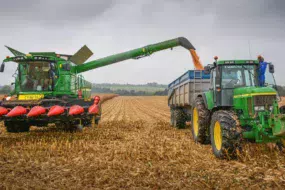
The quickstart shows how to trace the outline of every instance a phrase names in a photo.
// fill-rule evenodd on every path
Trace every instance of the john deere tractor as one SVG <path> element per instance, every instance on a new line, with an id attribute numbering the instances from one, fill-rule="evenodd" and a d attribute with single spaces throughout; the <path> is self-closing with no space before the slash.
<path id="1" fill-rule="evenodd" d="M 277 89 L 275 83 L 272 73 L 274 73 L 274 68 L 273 64 L 269 63 L 267 81 L 264 86 L 258 86 L 258 71 L 259 63 L 255 60 L 239 60 L 219 61 L 215 60 L 214 64 L 205 67 L 205 73 L 210 75 L 210 89 L 202 94 L 198 95 L 195 101 L 192 112 L 192 129 L 194 138 L 197 142 L 202 143 L 211 142 L 213 153 L 220 158 L 232 157 L 236 156 L 236 152 L 241 149 L 242 140 L 259 143 L 268 143 L 273 142 L 285 146 L 285 115 L 280 113 L 277 101 L 278 97 Z"/>
<path id="2" fill-rule="evenodd" d="M 285 115 L 281 113 L 277 102 L 279 98 L 273 75 L 274 71 L 274 66 L 270 63 L 267 69 L 266 81 L 264 86 L 259 86 L 258 79 L 258 74 L 259 62 L 256 60 L 228 60 L 224 61 L 216 59 L 214 63 L 205 67 L 203 71 L 197 70 L 190 70 L 169 84 L 169 92 L 168 101 L 171 113 L 171 124 L 178 128 L 184 128 L 186 121 L 191 121 L 191 127 L 193 138 L 196 142 L 203 144 L 212 144 L 213 153 L 220 158 L 229 158 L 236 157 L 236 154 L 241 148 L 242 141 L 258 143 L 276 143 L 281 147 L 285 145 Z"/>

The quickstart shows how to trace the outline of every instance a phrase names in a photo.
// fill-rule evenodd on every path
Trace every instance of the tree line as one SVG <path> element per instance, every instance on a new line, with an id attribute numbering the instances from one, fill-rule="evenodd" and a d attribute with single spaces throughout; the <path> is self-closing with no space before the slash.
<path id="1" fill-rule="evenodd" d="M 113 90 L 109 88 L 103 88 L 93 87 L 92 90 L 92 92 L 97 93 L 108 93 L 117 94 L 123 96 L 164 96 L 168 94 L 168 93 L 167 89 L 160 91 L 151 92 L 143 91 L 127 90 L 121 89 Z"/>

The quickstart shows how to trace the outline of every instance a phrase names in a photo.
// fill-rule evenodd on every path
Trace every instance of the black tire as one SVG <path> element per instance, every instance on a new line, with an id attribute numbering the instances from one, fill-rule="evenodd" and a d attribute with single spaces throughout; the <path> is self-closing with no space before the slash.
<path id="1" fill-rule="evenodd" d="M 209 126 L 210 124 L 210 112 L 206 107 L 204 101 L 202 97 L 197 97 L 195 100 L 193 109 L 192 110 L 191 125 L 191 129 L 194 141 L 203 144 L 209 144 L 210 142 Z"/>
<path id="2" fill-rule="evenodd" d="M 211 139 L 212 149 L 214 154 L 217 158 L 224 159 L 229 159 L 236 158 L 238 149 L 240 152 L 241 150 L 241 136 L 242 132 L 241 128 L 239 124 L 238 118 L 234 111 L 221 110 L 216 112 L 215 112 L 212 117 L 211 126 Z"/>
<path id="3" fill-rule="evenodd" d="M 281 139 L 280 141 L 276 143 L 277 146 L 280 151 L 284 151 L 285 153 L 285 139 Z"/>
<path id="4" fill-rule="evenodd" d="M 9 121 L 5 121 L 5 124 L 7 132 L 12 133 L 18 133 L 25 132 L 29 132 L 30 128 L 30 125 L 28 123 L 24 122 Z"/>
<path id="5" fill-rule="evenodd" d="M 186 126 L 187 116 L 183 109 L 179 108 L 175 108 L 177 109 L 172 109 L 171 112 L 171 122 L 172 126 L 174 126 L 176 128 L 180 129 L 184 129 Z"/>
<path id="6" fill-rule="evenodd" d="M 100 119 L 95 119 L 95 124 L 98 125 L 99 125 L 99 123 Z"/>
<path id="7" fill-rule="evenodd" d="M 175 123 L 175 117 L 174 110 L 172 107 L 170 110 L 171 115 L 170 122 L 170 123 L 173 127 Z"/>

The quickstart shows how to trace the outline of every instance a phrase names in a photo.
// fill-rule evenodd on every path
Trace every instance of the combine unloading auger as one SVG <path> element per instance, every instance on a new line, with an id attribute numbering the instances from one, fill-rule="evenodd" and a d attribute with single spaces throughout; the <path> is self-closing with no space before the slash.
<path id="1" fill-rule="evenodd" d="M 181 46 L 190 51 L 193 61 L 195 69 L 199 70 L 203 70 L 203 66 L 200 61 L 195 50 L 196 50 L 194 46 L 185 38 L 184 37 L 181 37 L 174 39 L 155 44 L 150 45 L 140 48 L 125 52 L 113 55 L 107 57 L 92 61 L 86 63 L 81 65 L 75 66 L 74 69 L 77 73 L 79 73 L 94 69 L 101 67 L 119 62 L 130 59 L 139 59 L 146 56 L 149 56 L 154 53 L 160 51 L 168 49 L 170 49 L 177 46 Z"/>
<path id="2" fill-rule="evenodd" d="M 203 66 L 200 62 L 193 45 L 183 36 L 178 38 L 150 45 L 140 48 L 117 54 L 85 63 L 93 54 L 87 46 L 83 46 L 77 53 L 73 55 L 57 54 L 53 52 L 33 52 L 26 54 L 6 46 L 15 57 L 7 57 L 1 65 L 0 72 L 4 72 L 5 63 L 10 62 L 14 62 L 18 63 L 18 68 L 15 75 L 15 88 L 12 95 L 16 95 L 17 99 L 8 101 L 5 99 L 1 102 L 0 111 L 0 120 L 4 120 L 8 132 L 19 132 L 28 131 L 31 125 L 38 126 L 46 126 L 50 123 L 54 123 L 57 125 L 63 125 L 70 128 L 88 126 L 93 125 L 100 120 L 101 110 L 99 97 L 91 98 L 91 83 L 87 82 L 80 73 L 126 60 L 131 59 L 138 59 L 166 49 L 171 49 L 177 46 L 181 46 L 190 51 L 193 59 L 195 69 L 199 70 L 203 70 Z"/>

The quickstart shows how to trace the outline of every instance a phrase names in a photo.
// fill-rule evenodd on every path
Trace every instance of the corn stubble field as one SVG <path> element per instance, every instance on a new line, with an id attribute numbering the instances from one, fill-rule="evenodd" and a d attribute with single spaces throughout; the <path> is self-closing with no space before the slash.
<path id="1" fill-rule="evenodd" d="M 183 189 L 235 188 L 239 189 L 250 188 L 254 189 L 275 188 L 281 189 L 285 187 L 285 154 L 280 152 L 265 145 L 245 145 L 244 152 L 237 160 L 228 161 L 216 159 L 212 153 L 210 145 L 200 145 L 193 143 L 190 129 L 178 130 L 169 125 L 170 115 L 166 97 L 116 97 L 104 103 L 102 120 L 97 128 L 85 128 L 82 133 L 69 133 L 61 131 L 51 126 L 47 128 L 33 128 L 30 133 L 16 134 L 7 134 L 2 123 L 0 129 L 0 189 L 5 188 L 62 189 L 104 188 L 109 189 L 166 189 Z"/>

